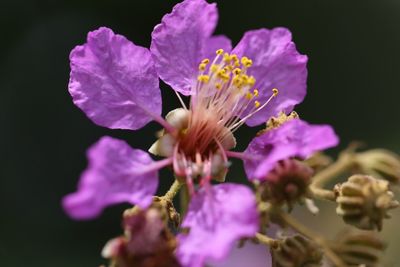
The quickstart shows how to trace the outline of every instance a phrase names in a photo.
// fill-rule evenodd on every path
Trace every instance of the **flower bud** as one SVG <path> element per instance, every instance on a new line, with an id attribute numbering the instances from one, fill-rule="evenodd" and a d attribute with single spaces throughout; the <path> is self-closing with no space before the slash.
<path id="1" fill-rule="evenodd" d="M 357 169 L 362 173 L 372 175 L 377 178 L 383 179 L 395 184 L 400 184 L 400 156 L 390 151 L 382 149 L 374 149 L 359 153 L 358 152 L 355 158 L 356 164 Z"/>
<path id="2" fill-rule="evenodd" d="M 333 250 L 341 259 L 347 266 L 358 266 L 375 267 L 382 266 L 381 261 L 386 245 L 376 232 L 368 231 L 363 231 L 352 229 L 354 230 L 347 230 L 338 235 L 338 236 L 331 246 Z"/>
<path id="3" fill-rule="evenodd" d="M 300 235 L 295 235 L 293 236 L 284 238 L 278 241 L 279 242 L 277 248 L 271 248 L 271 252 L 273 261 L 273 267 L 314 267 L 321 266 L 322 256 L 322 252 L 316 244 L 310 240 Z"/>
<path id="4" fill-rule="evenodd" d="M 393 193 L 389 189 L 389 184 L 387 181 L 375 179 L 371 176 L 363 175 L 353 175 L 344 183 L 335 187 L 338 194 L 336 201 L 338 204 L 336 211 L 338 215 L 342 216 L 345 222 L 361 229 L 372 230 L 376 228 L 380 231 L 382 228 L 382 223 L 384 218 L 389 218 L 388 210 L 396 207 L 400 204 L 394 199 Z"/>
<path id="5" fill-rule="evenodd" d="M 269 172 L 264 183 L 259 187 L 263 189 L 262 195 L 262 199 L 276 205 L 280 205 L 287 204 L 290 209 L 295 202 L 305 200 L 303 199 L 309 195 L 309 189 L 308 187 L 311 181 L 311 177 L 313 173 L 312 169 L 300 161 L 292 159 L 288 159 L 278 162 L 273 170 Z"/>

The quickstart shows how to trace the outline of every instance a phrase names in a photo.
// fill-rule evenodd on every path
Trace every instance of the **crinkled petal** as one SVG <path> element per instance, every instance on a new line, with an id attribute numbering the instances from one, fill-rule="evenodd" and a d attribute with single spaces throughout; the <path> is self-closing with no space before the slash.
<path id="1" fill-rule="evenodd" d="M 247 267 L 245 266 L 254 267 L 272 267 L 272 259 L 269 250 L 265 245 L 261 244 L 255 244 L 251 242 L 246 242 L 244 246 L 239 246 L 241 247 L 236 246 L 227 257 L 226 259 L 221 262 L 208 262 L 207 266 L 214 267 Z"/>
<path id="2" fill-rule="evenodd" d="M 250 126 L 254 126 L 265 122 L 272 116 L 276 116 L 282 111 L 287 113 L 292 111 L 293 107 L 304 99 L 306 92 L 307 68 L 306 70 L 307 56 L 299 54 L 293 41 L 290 31 L 284 28 L 275 28 L 271 30 L 262 29 L 246 32 L 241 40 L 232 52 L 240 56 L 245 56 L 253 60 L 253 65 L 248 69 L 248 74 L 254 76 L 256 80 L 255 86 L 259 91 L 259 96 L 257 100 L 261 103 L 265 103 L 272 94 L 272 89 L 277 88 L 279 93 L 265 108 L 258 112 L 245 122 Z M 249 107 L 242 117 L 246 116 L 252 107 Z"/>
<path id="3" fill-rule="evenodd" d="M 75 104 L 96 124 L 113 129 L 129 129 L 134 130 L 142 127 L 152 120 L 153 115 L 159 116 L 161 112 L 161 95 L 158 78 L 151 55 L 148 49 L 135 45 L 123 36 L 115 34 L 110 29 L 103 27 L 88 34 L 87 41 L 84 45 L 75 47 L 70 54 L 70 63 L 71 69 L 69 85 L 69 90 Z"/>
<path id="4" fill-rule="evenodd" d="M 205 47 L 209 39 L 215 28 L 218 18 L 216 3 L 210 4 L 203 0 L 187 0 L 176 5 L 171 12 L 163 17 L 161 23 L 154 28 L 152 35 L 151 51 L 155 61 L 157 71 L 161 79 L 175 90 L 185 95 L 190 95 L 192 86 L 197 81 L 198 65 L 208 51 Z"/>
<path id="5" fill-rule="evenodd" d="M 188 212 L 181 227 L 190 228 L 189 234 L 178 234 L 179 245 L 177 252 L 177 256 L 183 266 L 192 267 L 202 267 L 207 260 L 222 260 L 227 256 L 234 245 L 240 238 L 254 236 L 258 229 L 258 216 L 255 197 L 250 189 L 245 186 L 241 185 L 227 183 L 203 188 L 192 198 Z"/>
<path id="6" fill-rule="evenodd" d="M 82 174 L 77 191 L 66 196 L 63 200 L 63 206 L 66 211 L 72 218 L 79 219 L 90 219 L 99 215 L 106 206 L 119 203 L 126 202 L 132 204 L 136 204 L 143 208 L 147 207 L 151 202 L 158 185 L 158 173 L 156 168 L 150 168 L 154 163 L 150 156 L 144 151 L 137 149 L 133 149 L 124 141 L 108 137 L 103 137 L 89 149 L 87 155 L 89 163 L 88 167 Z"/>
<path id="7" fill-rule="evenodd" d="M 268 131 L 252 140 L 244 153 L 248 155 L 248 159 L 244 160 L 244 165 L 248 179 L 263 179 L 266 175 L 275 165 L 278 161 L 292 157 L 306 158 L 314 153 L 337 145 L 339 140 L 332 127 L 328 125 L 311 125 L 306 122 L 299 119 L 292 119 L 279 127 Z"/>

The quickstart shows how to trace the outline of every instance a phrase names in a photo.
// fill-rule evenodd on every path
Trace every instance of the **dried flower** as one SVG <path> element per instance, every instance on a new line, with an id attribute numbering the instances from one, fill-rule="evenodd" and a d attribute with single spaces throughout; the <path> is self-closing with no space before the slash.
<path id="1" fill-rule="evenodd" d="M 288 237 L 279 240 L 279 246 L 275 249 L 271 249 L 272 256 L 273 262 L 273 267 L 316 267 L 321 266 L 322 256 L 322 252 L 320 248 L 312 241 L 300 235 L 296 235 Z"/>
<path id="2" fill-rule="evenodd" d="M 103 257 L 112 259 L 113 267 L 129 267 L 133 266 L 142 267 L 179 267 L 180 265 L 174 254 L 174 250 L 176 247 L 176 240 L 163 221 L 160 214 L 156 208 L 150 208 L 146 210 L 135 209 L 130 212 L 124 214 L 124 225 L 125 235 L 111 240 L 107 243 L 102 252 Z"/>
<path id="3" fill-rule="evenodd" d="M 383 149 L 374 149 L 363 152 L 357 153 L 355 160 L 356 166 L 359 171 L 366 174 L 372 175 L 377 178 L 383 179 L 395 184 L 400 184 L 400 156 L 390 151 Z"/>
<path id="4" fill-rule="evenodd" d="M 305 200 L 303 199 L 309 195 L 308 187 L 311 181 L 311 177 L 313 173 L 312 169 L 300 161 L 292 159 L 286 159 L 288 160 L 283 160 L 277 163 L 273 170 L 270 171 L 266 176 L 265 181 L 261 182 L 260 188 L 262 191 L 262 200 L 270 202 L 277 205 L 287 204 L 290 209 L 295 202 Z"/>
<path id="5" fill-rule="evenodd" d="M 382 223 L 384 218 L 389 218 L 388 210 L 396 207 L 400 204 L 393 198 L 393 193 L 389 189 L 389 183 L 383 180 L 379 180 L 367 175 L 353 175 L 344 183 L 335 187 L 338 194 L 336 201 L 338 204 L 336 211 L 338 215 L 342 216 L 345 222 L 353 225 L 361 229 L 369 230 L 377 228 L 378 230 L 382 230 Z"/>
<path id="6" fill-rule="evenodd" d="M 332 244 L 331 246 L 334 251 L 349 267 L 356 266 L 374 267 L 378 267 L 382 266 L 381 262 L 384 250 L 385 250 L 386 246 L 385 242 L 381 238 L 376 232 L 368 231 L 362 231 L 354 229 L 350 230 L 347 230 L 339 234 Z"/>

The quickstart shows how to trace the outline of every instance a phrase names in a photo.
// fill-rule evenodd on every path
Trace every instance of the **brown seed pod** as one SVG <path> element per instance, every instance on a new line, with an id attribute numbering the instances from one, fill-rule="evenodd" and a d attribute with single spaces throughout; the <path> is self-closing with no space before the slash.
<path id="1" fill-rule="evenodd" d="M 382 266 L 381 262 L 386 245 L 385 243 L 376 232 L 368 231 L 364 231 L 354 229 L 348 230 L 341 232 L 333 243 L 332 241 L 332 248 L 334 252 L 338 255 L 347 266 L 352 267 L 364 266 L 367 267 L 377 267 Z"/>
<path id="2" fill-rule="evenodd" d="M 300 235 L 289 236 L 278 241 L 278 248 L 271 248 L 272 259 L 273 263 L 273 267 L 316 267 L 321 266 L 322 256 L 322 252 L 318 246 L 312 241 Z"/>
<path id="3" fill-rule="evenodd" d="M 389 218 L 388 211 L 398 206 L 399 204 L 394 198 L 393 194 L 389 189 L 389 184 L 387 181 L 375 179 L 371 176 L 363 175 L 352 175 L 345 183 L 336 186 L 335 190 L 337 191 L 338 195 L 336 201 L 338 204 L 336 211 L 338 215 L 342 216 L 345 222 L 365 230 L 382 229 L 382 223 L 384 218 Z"/>
<path id="4" fill-rule="evenodd" d="M 267 174 L 265 182 L 261 184 L 260 189 L 263 190 L 262 195 L 262 200 L 268 201 L 274 205 L 280 205 L 287 204 L 290 209 L 295 202 L 305 200 L 303 199 L 309 195 L 309 186 L 311 181 L 311 177 L 313 173 L 312 169 L 300 161 L 292 159 L 289 159 L 278 162 L 272 171 Z"/>

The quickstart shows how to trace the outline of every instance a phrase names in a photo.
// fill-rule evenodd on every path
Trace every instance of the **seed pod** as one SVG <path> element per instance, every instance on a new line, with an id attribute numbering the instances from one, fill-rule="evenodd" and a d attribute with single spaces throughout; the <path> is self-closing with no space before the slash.
<path id="1" fill-rule="evenodd" d="M 316 244 L 310 240 L 300 235 L 289 236 L 278 241 L 278 247 L 275 249 L 271 248 L 272 259 L 273 263 L 273 267 L 316 267 L 321 266 L 322 256 L 322 252 Z"/>
<path id="2" fill-rule="evenodd" d="M 287 204 L 290 209 L 295 202 L 305 200 L 303 199 L 309 195 L 309 186 L 311 181 L 311 177 L 313 173 L 312 169 L 300 161 L 292 159 L 288 159 L 279 162 L 271 172 L 269 172 L 264 183 L 260 187 L 262 191 L 262 199 L 276 205 L 280 205 Z"/>
<path id="3" fill-rule="evenodd" d="M 331 246 L 333 250 L 342 260 L 347 266 L 352 267 L 360 266 L 371 267 L 377 267 L 382 266 L 381 262 L 386 245 L 385 243 L 376 232 L 368 231 L 364 231 L 353 229 L 351 230 L 347 230 L 338 235 L 338 236 Z"/>
<path id="4" fill-rule="evenodd" d="M 393 193 L 389 189 L 389 184 L 387 181 L 375 179 L 371 176 L 363 175 L 353 175 L 344 183 L 335 187 L 339 195 L 336 200 L 338 204 L 336 211 L 338 215 L 342 216 L 345 222 L 365 230 L 382 229 L 382 223 L 384 218 L 390 218 L 387 211 L 398 206 L 399 204 L 394 198 Z"/>
<path id="5" fill-rule="evenodd" d="M 358 152 L 355 158 L 356 164 L 357 169 L 362 173 L 372 175 L 377 178 L 383 179 L 395 184 L 400 184 L 400 156 L 390 151 L 382 149 L 374 149 L 359 153 Z"/>

